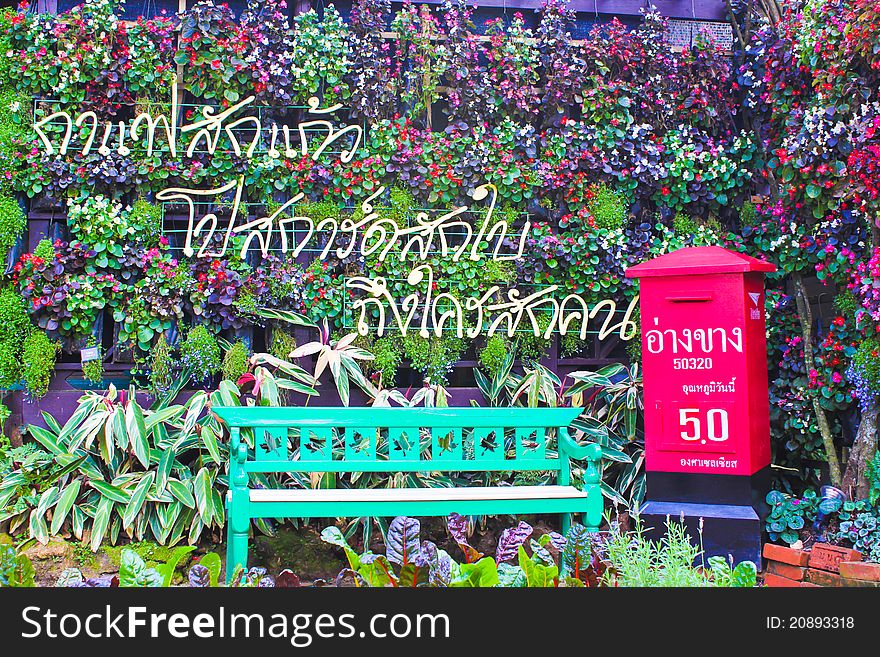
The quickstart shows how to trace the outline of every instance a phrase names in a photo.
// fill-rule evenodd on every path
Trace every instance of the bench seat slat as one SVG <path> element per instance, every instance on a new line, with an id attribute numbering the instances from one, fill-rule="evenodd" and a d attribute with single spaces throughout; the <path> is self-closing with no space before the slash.
<path id="1" fill-rule="evenodd" d="M 388 502 L 445 501 L 551 499 L 585 499 L 589 494 L 571 486 L 546 485 L 536 486 L 468 487 L 464 488 L 385 488 L 361 489 L 250 489 L 250 503 L 293 502 Z"/>
<path id="2" fill-rule="evenodd" d="M 255 427 L 282 426 L 317 427 L 396 427 L 417 426 L 442 428 L 469 427 L 511 427 L 522 426 L 567 427 L 582 411 L 577 408 L 487 408 L 482 407 L 418 408 L 373 408 L 315 407 L 228 407 L 218 406 L 211 409 L 231 427 Z"/>
<path id="3" fill-rule="evenodd" d="M 400 515 L 408 515 L 413 517 L 446 516 L 453 512 L 465 515 L 580 513 L 590 512 L 590 507 L 601 507 L 601 493 L 596 491 L 587 498 L 531 498 L 515 500 L 439 500 L 411 501 L 393 500 L 376 502 L 360 500 L 333 502 L 321 502 L 305 501 L 293 505 L 288 502 L 271 502 L 249 503 L 247 513 L 253 518 L 289 518 L 293 509 L 297 510 L 295 517 L 322 518 L 355 517 L 394 517 Z M 599 523 L 599 517 L 589 522 Z"/>

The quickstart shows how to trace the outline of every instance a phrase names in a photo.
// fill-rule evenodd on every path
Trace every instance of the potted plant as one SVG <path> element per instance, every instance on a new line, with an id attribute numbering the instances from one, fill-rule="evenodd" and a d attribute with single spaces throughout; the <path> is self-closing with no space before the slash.
<path id="1" fill-rule="evenodd" d="M 195 385 L 210 388 L 215 384 L 216 375 L 220 373 L 222 366 L 220 346 L 215 335 L 209 331 L 205 325 L 198 325 L 189 330 L 180 347 L 180 360 L 182 367 L 190 369 L 190 381 Z"/>

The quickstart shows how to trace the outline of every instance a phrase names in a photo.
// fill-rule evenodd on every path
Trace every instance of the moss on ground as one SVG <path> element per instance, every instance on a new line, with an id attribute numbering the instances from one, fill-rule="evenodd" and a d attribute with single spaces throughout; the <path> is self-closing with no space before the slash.
<path id="1" fill-rule="evenodd" d="M 168 547 L 160 545 L 152 541 L 146 540 L 139 542 L 114 546 L 102 546 L 98 551 L 104 553 L 108 560 L 114 567 L 118 568 L 120 564 L 123 550 L 132 550 L 145 560 L 149 566 L 166 562 L 170 559 L 175 547 Z"/>

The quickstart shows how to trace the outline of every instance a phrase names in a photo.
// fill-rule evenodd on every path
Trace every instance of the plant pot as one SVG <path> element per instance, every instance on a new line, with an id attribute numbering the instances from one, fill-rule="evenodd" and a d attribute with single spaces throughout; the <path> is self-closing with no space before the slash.
<path id="1" fill-rule="evenodd" d="M 4 273 L 8 275 L 12 273 L 15 265 L 21 256 L 25 252 L 26 244 L 26 236 L 23 234 L 17 238 L 13 244 L 8 250 L 6 256 L 6 264 Z"/>
<path id="2" fill-rule="evenodd" d="M 232 328 L 228 330 L 229 341 L 233 343 L 240 340 L 245 344 L 249 351 L 253 352 L 254 332 L 253 326 L 247 325 L 239 328 Z"/>
<path id="3" fill-rule="evenodd" d="M 60 221 L 54 220 L 49 224 L 48 231 L 48 239 L 53 243 L 60 240 L 66 242 L 68 237 L 66 224 Z"/>
<path id="4" fill-rule="evenodd" d="M 178 348 L 181 338 L 181 334 L 178 322 L 176 319 L 171 319 L 171 327 L 164 332 L 166 341 L 169 346 L 173 348 Z"/>

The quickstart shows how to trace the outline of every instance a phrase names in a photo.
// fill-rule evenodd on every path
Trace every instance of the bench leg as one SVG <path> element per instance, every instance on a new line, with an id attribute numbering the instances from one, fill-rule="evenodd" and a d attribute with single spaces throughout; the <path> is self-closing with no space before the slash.
<path id="1" fill-rule="evenodd" d="M 604 506 L 603 497 L 598 485 L 591 487 L 587 503 L 587 509 L 583 515 L 583 521 L 587 530 L 591 532 L 598 532 L 601 523 Z"/>
<path id="2" fill-rule="evenodd" d="M 228 536 L 226 562 L 226 581 L 229 585 L 233 574 L 239 565 L 243 568 L 247 568 L 248 532 L 240 533 L 233 532 L 231 526 L 228 531 Z"/>
<path id="3" fill-rule="evenodd" d="M 572 517 L 572 513 L 562 513 L 562 532 L 563 536 L 567 535 L 571 526 Z"/>

